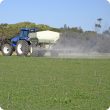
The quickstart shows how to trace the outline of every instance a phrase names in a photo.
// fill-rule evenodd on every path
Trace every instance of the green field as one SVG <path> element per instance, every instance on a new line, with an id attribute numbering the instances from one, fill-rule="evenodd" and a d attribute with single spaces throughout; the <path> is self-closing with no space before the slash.
<path id="1" fill-rule="evenodd" d="M 110 105 L 110 59 L 90 59 L 60 58 L 46 58 L 20 57 L 14 56 L 8 57 L 0 55 L 0 107 L 1 107 L 5 110 L 59 110 L 106 110 Z"/>

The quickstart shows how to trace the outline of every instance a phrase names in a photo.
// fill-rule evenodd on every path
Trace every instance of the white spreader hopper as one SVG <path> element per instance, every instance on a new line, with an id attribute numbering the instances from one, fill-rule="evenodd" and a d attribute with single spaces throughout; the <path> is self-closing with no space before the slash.
<path id="1" fill-rule="evenodd" d="M 52 31 L 46 30 L 48 31 L 45 31 L 33 32 L 29 33 L 29 35 L 30 41 L 33 42 L 38 40 L 39 43 L 56 43 L 56 42 L 60 37 L 60 33 Z"/>

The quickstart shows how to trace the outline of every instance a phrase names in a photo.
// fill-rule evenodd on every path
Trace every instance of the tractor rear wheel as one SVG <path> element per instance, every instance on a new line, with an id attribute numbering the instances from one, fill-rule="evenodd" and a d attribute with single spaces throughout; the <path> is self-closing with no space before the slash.
<path id="1" fill-rule="evenodd" d="M 32 43 L 30 46 L 30 56 L 33 57 L 38 57 L 38 49 L 36 45 L 34 44 L 36 43 Z"/>
<path id="2" fill-rule="evenodd" d="M 17 42 L 16 51 L 17 55 L 20 56 L 27 56 L 29 48 L 29 47 L 28 43 L 24 40 L 20 40 Z"/>
<path id="3" fill-rule="evenodd" d="M 2 54 L 5 56 L 11 56 L 13 52 L 12 46 L 8 44 L 5 44 L 3 45 L 1 51 L 2 49 Z"/>

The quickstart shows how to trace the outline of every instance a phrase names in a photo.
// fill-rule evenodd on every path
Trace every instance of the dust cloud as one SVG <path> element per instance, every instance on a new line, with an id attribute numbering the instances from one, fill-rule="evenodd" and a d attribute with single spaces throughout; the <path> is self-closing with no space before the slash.
<path id="1" fill-rule="evenodd" d="M 59 58 L 110 58 L 110 36 L 106 36 L 102 34 L 93 33 L 89 32 L 84 35 L 78 34 L 80 33 L 74 33 L 66 32 L 62 34 L 61 34 L 60 38 L 57 42 L 54 47 L 54 51 L 59 53 L 58 59 Z"/>

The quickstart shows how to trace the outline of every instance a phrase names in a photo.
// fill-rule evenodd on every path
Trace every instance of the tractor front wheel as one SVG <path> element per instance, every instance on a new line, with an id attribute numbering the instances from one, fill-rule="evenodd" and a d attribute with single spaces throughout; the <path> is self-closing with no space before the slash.
<path id="1" fill-rule="evenodd" d="M 12 46 L 8 44 L 5 44 L 3 45 L 1 51 L 2 49 L 2 54 L 5 56 L 11 56 L 13 52 Z"/>

